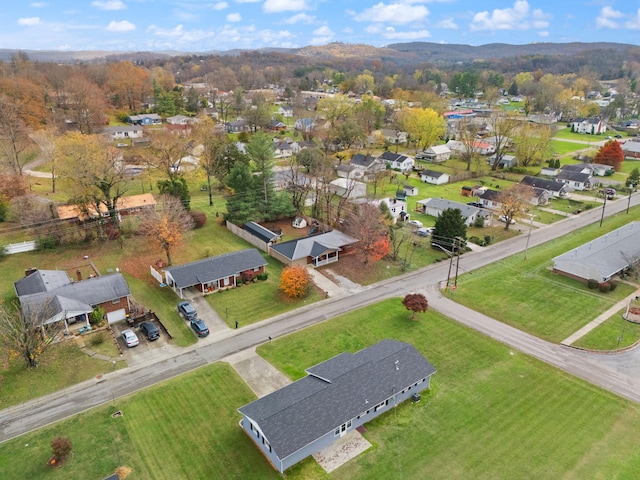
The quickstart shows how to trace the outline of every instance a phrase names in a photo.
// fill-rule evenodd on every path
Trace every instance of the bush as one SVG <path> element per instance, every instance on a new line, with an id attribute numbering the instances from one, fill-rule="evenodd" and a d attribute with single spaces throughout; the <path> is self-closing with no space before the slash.
<path id="1" fill-rule="evenodd" d="M 204 212 L 200 211 L 190 211 L 189 213 L 190 215 L 194 221 L 194 229 L 200 228 L 204 226 L 206 222 L 206 215 Z"/>
<path id="2" fill-rule="evenodd" d="M 246 271 L 241 274 L 241 279 L 242 283 L 246 284 L 251 282 L 253 279 L 255 275 L 254 272 L 250 271 Z"/>
<path id="3" fill-rule="evenodd" d="M 91 325 L 99 325 L 102 323 L 105 316 L 105 312 L 103 308 L 102 307 L 98 307 L 94 310 L 93 310 L 89 316 L 89 321 Z"/>
<path id="4" fill-rule="evenodd" d="M 57 238 L 51 235 L 49 236 L 39 237 L 36 242 L 37 248 L 39 250 L 53 250 L 60 244 Z"/>
<path id="5" fill-rule="evenodd" d="M 260 273 L 256 275 L 256 278 L 261 281 L 264 281 L 268 279 L 268 273 L 264 272 L 265 273 Z"/>
<path id="6" fill-rule="evenodd" d="M 490 235 L 485 235 L 484 238 L 484 243 L 485 245 L 489 245 L 490 244 L 492 239 Z"/>
<path id="7" fill-rule="evenodd" d="M 587 282 L 587 287 L 590 289 L 594 289 L 598 288 L 599 283 L 597 280 L 593 279 L 589 279 Z"/>
<path id="8" fill-rule="evenodd" d="M 300 265 L 286 266 L 282 272 L 280 282 L 280 288 L 286 296 L 294 298 L 306 297 L 311 281 L 311 277 L 306 267 Z"/>
<path id="9" fill-rule="evenodd" d="M 56 437 L 51 441 L 52 456 L 58 460 L 62 460 L 68 457 L 72 450 L 72 444 L 69 438 L 63 437 Z"/>
<path id="10" fill-rule="evenodd" d="M 8 255 L 6 246 L 0 245 L 0 261 L 6 258 L 7 256 Z"/>
<path id="11" fill-rule="evenodd" d="M 610 291 L 611 289 L 611 284 L 608 282 L 604 282 L 598 285 L 598 287 L 599 291 L 602 293 L 606 293 Z"/>
<path id="12" fill-rule="evenodd" d="M 617 288 L 618 282 L 614 280 L 609 280 L 610 290 L 613 291 Z"/>
<path id="13" fill-rule="evenodd" d="M 475 219 L 474 223 L 474 227 L 480 228 L 484 228 L 485 218 L 481 216 L 479 216 Z"/>
<path id="14" fill-rule="evenodd" d="M 103 344 L 105 340 L 105 337 L 102 331 L 97 333 L 93 334 L 90 339 L 90 345 L 95 346 Z"/>

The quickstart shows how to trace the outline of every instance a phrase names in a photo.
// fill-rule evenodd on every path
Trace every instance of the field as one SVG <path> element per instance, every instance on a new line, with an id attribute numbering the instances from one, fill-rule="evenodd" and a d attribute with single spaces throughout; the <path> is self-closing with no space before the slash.
<path id="1" fill-rule="evenodd" d="M 328 476 L 309 458 L 286 472 L 289 479 L 378 479 L 401 478 L 485 479 L 501 478 L 632 478 L 640 465 L 640 457 L 635 440 L 640 424 L 638 406 L 501 345 L 433 312 L 419 315 L 416 322 L 395 298 L 259 347 L 259 352 L 295 380 L 304 374 L 304 369 L 343 351 L 356 351 L 386 337 L 413 343 L 438 370 L 432 379 L 432 391 L 423 393 L 421 403 L 407 403 L 367 424 L 365 436 L 374 446 Z M 75 479 L 102 478 L 124 464 L 133 469 L 132 479 L 280 478 L 236 424 L 240 417 L 235 409 L 256 398 L 230 367 L 220 363 L 198 370 L 0 445 L 0 469 L 7 480 L 28 478 Z M 57 435 L 69 436 L 74 446 L 74 454 L 62 468 L 51 470 L 46 466 L 51 438 Z M 114 411 L 122 411 L 123 417 L 110 418 Z"/>
<path id="2" fill-rule="evenodd" d="M 628 222 L 631 218 L 623 213 L 605 220 L 602 230 L 597 224 L 575 231 L 556 240 L 529 250 L 525 261 L 522 255 L 515 255 L 460 277 L 455 294 L 450 294 L 456 301 L 508 324 L 550 341 L 559 342 L 589 322 L 637 288 L 620 282 L 616 290 L 605 294 L 587 288 L 581 283 L 553 273 L 550 269 L 552 258 L 591 240 Z M 464 256 L 460 263 L 464 266 Z M 637 206 L 633 211 L 637 215 Z"/>

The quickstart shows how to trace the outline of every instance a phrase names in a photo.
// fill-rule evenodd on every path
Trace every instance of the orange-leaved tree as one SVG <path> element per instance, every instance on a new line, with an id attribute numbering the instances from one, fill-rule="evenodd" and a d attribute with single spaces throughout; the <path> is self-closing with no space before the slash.
<path id="1" fill-rule="evenodd" d="M 428 301 L 424 295 L 419 293 L 412 294 L 407 294 L 402 301 L 402 303 L 406 309 L 412 312 L 411 317 L 412 320 L 415 320 L 415 316 L 416 312 L 426 312 L 428 308 Z"/>
<path id="2" fill-rule="evenodd" d="M 355 248 L 362 257 L 365 264 L 377 261 L 387 255 L 390 251 L 390 246 L 388 236 L 388 227 L 383 214 L 379 207 L 369 203 L 358 204 L 353 211 L 347 218 L 347 232 L 359 240 Z"/>
<path id="3" fill-rule="evenodd" d="M 620 143 L 614 140 L 611 140 L 601 147 L 596 155 L 595 160 L 596 163 L 612 166 L 615 171 L 620 171 L 624 159 L 624 155 Z"/>
<path id="4" fill-rule="evenodd" d="M 307 295 L 311 279 L 310 275 L 306 267 L 299 265 L 294 265 L 292 266 L 288 266 L 283 269 L 280 280 L 280 288 L 286 296 L 294 298 L 300 298 Z"/>

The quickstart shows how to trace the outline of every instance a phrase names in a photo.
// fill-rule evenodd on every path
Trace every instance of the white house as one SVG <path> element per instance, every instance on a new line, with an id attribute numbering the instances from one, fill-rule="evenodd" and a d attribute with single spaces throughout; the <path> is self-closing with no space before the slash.
<path id="1" fill-rule="evenodd" d="M 307 117 L 305 118 L 301 118 L 296 120 L 294 124 L 294 129 L 303 132 L 308 133 L 312 132 L 316 126 L 316 122 L 311 118 Z"/>
<path id="2" fill-rule="evenodd" d="M 441 198 L 428 198 L 417 202 L 416 203 L 416 207 L 424 213 L 435 217 L 439 217 L 443 211 L 450 209 L 458 209 L 463 217 L 465 218 L 465 224 L 471 227 L 478 217 L 488 218 L 491 214 L 489 212 L 477 207 Z"/>
<path id="3" fill-rule="evenodd" d="M 404 155 L 391 152 L 387 151 L 378 157 L 382 162 L 387 164 L 393 170 L 398 170 L 403 171 L 412 170 L 415 164 L 415 160 L 411 157 Z"/>
<path id="4" fill-rule="evenodd" d="M 143 137 L 143 130 L 141 126 L 137 125 L 130 125 L 126 126 L 109 126 L 104 128 L 103 131 L 104 133 L 114 140 L 132 138 L 139 138 Z"/>
<path id="5" fill-rule="evenodd" d="M 443 172 L 439 172 L 427 169 L 422 171 L 420 175 L 422 181 L 426 183 L 434 184 L 438 185 L 448 183 L 450 180 L 450 174 Z"/>
<path id="6" fill-rule="evenodd" d="M 603 119 L 599 117 L 591 117 L 589 118 L 579 118 L 572 122 L 571 125 L 572 130 L 577 133 L 596 134 L 601 134 L 606 132 L 607 128 L 605 123 Z"/>
<path id="7" fill-rule="evenodd" d="M 293 108 L 290 106 L 283 105 L 278 108 L 278 114 L 279 114 L 286 118 L 292 118 L 293 116 Z"/>
<path id="8" fill-rule="evenodd" d="M 402 216 L 407 216 L 407 202 L 403 200 L 396 198 L 390 197 L 385 198 L 372 200 L 361 199 L 354 203 L 368 203 L 377 207 L 379 207 L 382 203 L 386 204 L 393 219 L 394 223 Z"/>
<path id="9" fill-rule="evenodd" d="M 450 148 L 445 145 L 435 145 L 430 147 L 423 152 L 422 157 L 426 160 L 433 163 L 439 163 L 447 161 L 450 158 L 451 152 Z"/>
<path id="10" fill-rule="evenodd" d="M 330 182 L 330 187 L 333 192 L 339 196 L 343 197 L 356 198 L 365 197 L 367 193 L 367 187 L 366 183 L 361 182 L 348 178 L 338 178 Z"/>

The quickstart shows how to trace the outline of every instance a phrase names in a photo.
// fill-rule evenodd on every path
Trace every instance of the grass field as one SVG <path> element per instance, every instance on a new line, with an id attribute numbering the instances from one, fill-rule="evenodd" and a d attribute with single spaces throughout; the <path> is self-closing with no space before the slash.
<path id="1" fill-rule="evenodd" d="M 626 320 L 622 316 L 626 310 L 626 308 L 617 312 L 595 329 L 573 343 L 574 346 L 582 348 L 607 351 L 625 348 L 633 345 L 640 340 L 640 324 L 630 322 Z"/>
<path id="2" fill-rule="evenodd" d="M 309 458 L 285 472 L 292 480 L 422 478 L 464 479 L 523 478 L 633 478 L 640 465 L 640 455 L 635 440 L 640 424 L 639 407 L 499 344 L 431 311 L 413 321 L 398 299 L 392 299 L 258 347 L 260 353 L 294 379 L 304 376 L 304 369 L 344 351 L 355 352 L 385 337 L 413 343 L 438 370 L 432 379 L 432 390 L 423 394 L 421 403 L 407 403 L 367 424 L 365 436 L 373 447 L 329 475 L 325 473 Z M 225 363 L 203 368 L 102 407 L 23 436 L 0 445 L 0 469 L 7 480 L 29 478 L 74 479 L 103 478 L 121 464 L 133 468 L 132 479 L 259 479 L 280 478 L 236 424 L 240 417 L 235 409 L 256 398 Z M 56 434 L 69 437 L 74 445 L 73 458 L 60 470 L 48 470 L 49 443 Z M 114 419 L 109 414 L 121 410 L 124 416 Z"/>
<path id="3" fill-rule="evenodd" d="M 587 288 L 581 283 L 553 273 L 550 269 L 552 258 L 627 223 L 632 217 L 622 214 L 606 219 L 602 228 L 595 224 L 571 233 L 549 243 L 530 249 L 526 260 L 519 254 L 460 277 L 455 294 L 449 294 L 457 301 L 506 323 L 550 341 L 559 342 L 622 299 L 636 289 L 621 282 L 615 291 L 604 294 Z M 464 256 L 460 263 L 464 267 Z M 640 209 L 635 208 L 635 216 Z"/>

